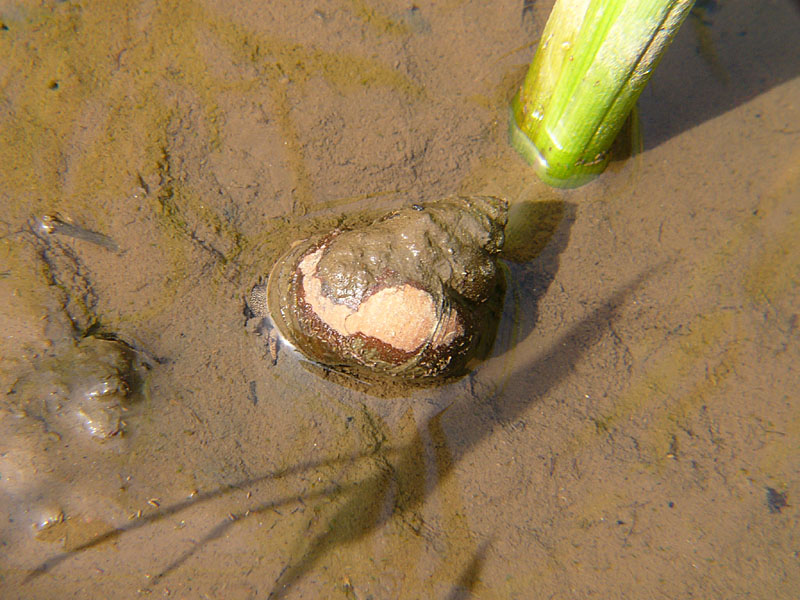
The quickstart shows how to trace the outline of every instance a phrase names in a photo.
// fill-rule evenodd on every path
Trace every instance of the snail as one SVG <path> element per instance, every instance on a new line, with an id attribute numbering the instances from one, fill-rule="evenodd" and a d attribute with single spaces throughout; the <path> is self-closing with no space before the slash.
<path id="1" fill-rule="evenodd" d="M 366 381 L 395 380 L 421 384 L 462 375 L 473 361 L 491 345 L 492 328 L 505 287 L 495 259 L 502 248 L 508 208 L 504 200 L 488 196 L 471 197 L 452 197 L 402 208 L 366 226 L 348 230 L 339 229 L 298 242 L 276 262 L 265 285 L 254 286 L 248 304 L 255 315 L 268 318 L 284 340 L 311 361 L 328 369 Z"/>

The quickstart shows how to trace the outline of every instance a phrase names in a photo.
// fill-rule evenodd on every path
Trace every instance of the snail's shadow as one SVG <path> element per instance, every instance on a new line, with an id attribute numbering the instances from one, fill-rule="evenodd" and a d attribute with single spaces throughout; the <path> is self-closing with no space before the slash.
<path id="1" fill-rule="evenodd" d="M 502 333 L 496 342 L 494 351 L 495 355 L 510 351 L 513 347 L 527 338 L 539 319 L 539 305 L 558 272 L 560 257 L 568 245 L 571 229 L 576 217 L 577 209 L 575 204 L 560 200 L 548 200 L 523 205 L 517 212 L 512 209 L 512 217 L 526 224 L 514 233 L 526 240 L 524 246 L 518 243 L 506 257 L 511 260 L 505 260 L 507 292 L 506 305 L 502 319 L 513 326 L 505 328 L 506 338 Z"/>
<path id="2" fill-rule="evenodd" d="M 283 505 L 318 499 L 330 510 L 321 509 L 323 523 L 311 537 L 297 540 L 293 559 L 277 575 L 268 597 L 283 598 L 327 555 L 339 546 L 353 543 L 395 519 L 402 520 L 422 507 L 432 490 L 427 483 L 428 469 L 423 458 L 425 442 L 418 430 L 406 444 L 394 445 L 379 437 L 360 454 L 298 464 L 291 469 L 270 473 L 211 491 L 169 506 L 162 506 L 158 512 L 106 533 L 68 552 L 64 552 L 43 562 L 28 574 L 26 582 L 43 574 L 75 554 L 218 497 L 253 487 L 260 483 L 329 465 L 349 463 L 362 465 L 353 481 L 322 487 L 312 492 L 275 497 L 253 504 L 247 511 L 220 522 L 205 535 L 162 568 L 150 581 L 148 587 L 152 588 L 215 540 L 223 536 L 239 522 Z M 504 387 L 524 386 L 528 393 L 513 398 L 501 392 L 466 393 L 460 398 L 450 398 L 446 408 L 433 416 L 425 425 L 430 432 L 442 430 L 442 420 L 446 414 L 448 427 L 460 431 L 458 450 L 439 448 L 434 452 L 439 481 L 445 479 L 463 457 L 482 441 L 493 429 L 475 421 L 485 418 L 488 410 L 492 419 L 507 422 L 518 420 L 529 407 L 562 382 L 590 350 L 613 326 L 627 300 L 653 273 L 646 271 L 601 302 L 585 317 L 567 329 L 542 353 L 513 372 Z M 559 256 L 567 244 L 575 207 L 564 205 L 562 218 L 553 229 L 544 248 L 531 263 L 510 266 L 513 282 L 525 296 L 527 330 L 519 329 L 517 339 L 523 341 L 538 318 L 538 305 L 554 278 L 558 268 Z M 469 594 L 478 580 L 490 541 L 484 541 L 470 556 L 464 557 L 462 570 L 454 577 L 449 598 L 459 598 Z M 388 499 L 391 510 L 386 509 Z"/>

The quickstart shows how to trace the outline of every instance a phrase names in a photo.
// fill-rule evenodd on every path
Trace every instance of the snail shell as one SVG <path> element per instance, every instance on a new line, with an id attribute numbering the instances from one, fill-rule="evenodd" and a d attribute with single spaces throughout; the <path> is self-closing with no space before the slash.
<path id="1" fill-rule="evenodd" d="M 396 378 L 413 382 L 462 374 L 481 346 L 494 304 L 488 300 L 502 294 L 503 287 L 494 256 L 502 249 L 508 207 L 504 201 L 493 197 L 453 197 L 398 210 L 367 226 L 350 230 L 338 230 L 297 243 L 275 264 L 265 288 L 257 286 L 251 296 L 251 307 L 256 314 L 268 315 L 285 340 L 311 360 L 336 371 L 365 380 Z"/>

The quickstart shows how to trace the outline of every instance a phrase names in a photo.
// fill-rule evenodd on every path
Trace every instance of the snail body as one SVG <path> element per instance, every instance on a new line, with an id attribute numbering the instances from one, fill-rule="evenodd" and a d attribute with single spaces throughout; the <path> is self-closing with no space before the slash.
<path id="1" fill-rule="evenodd" d="M 251 295 L 251 307 L 256 314 L 268 316 L 283 338 L 309 359 L 333 370 L 367 380 L 390 378 L 422 382 L 461 374 L 480 347 L 488 315 L 494 305 L 489 300 L 503 292 L 495 257 L 502 247 L 508 208 L 503 200 L 491 197 L 453 197 L 400 209 L 365 227 L 331 232 L 296 243 L 273 267 L 266 287 L 257 286 Z"/>

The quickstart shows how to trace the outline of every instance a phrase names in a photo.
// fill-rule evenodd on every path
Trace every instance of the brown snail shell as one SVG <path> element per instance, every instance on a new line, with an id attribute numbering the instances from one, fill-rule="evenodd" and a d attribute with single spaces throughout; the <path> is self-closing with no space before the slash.
<path id="1" fill-rule="evenodd" d="M 266 288 L 256 286 L 250 299 L 254 313 L 268 315 L 284 339 L 311 360 L 336 371 L 365 380 L 396 378 L 413 382 L 462 374 L 470 361 L 485 344 L 485 329 L 496 304 L 488 300 L 502 296 L 503 285 L 494 256 L 502 249 L 507 213 L 506 201 L 491 197 L 453 197 L 400 209 L 367 226 L 350 230 L 338 230 L 297 243 L 273 266 Z"/>

